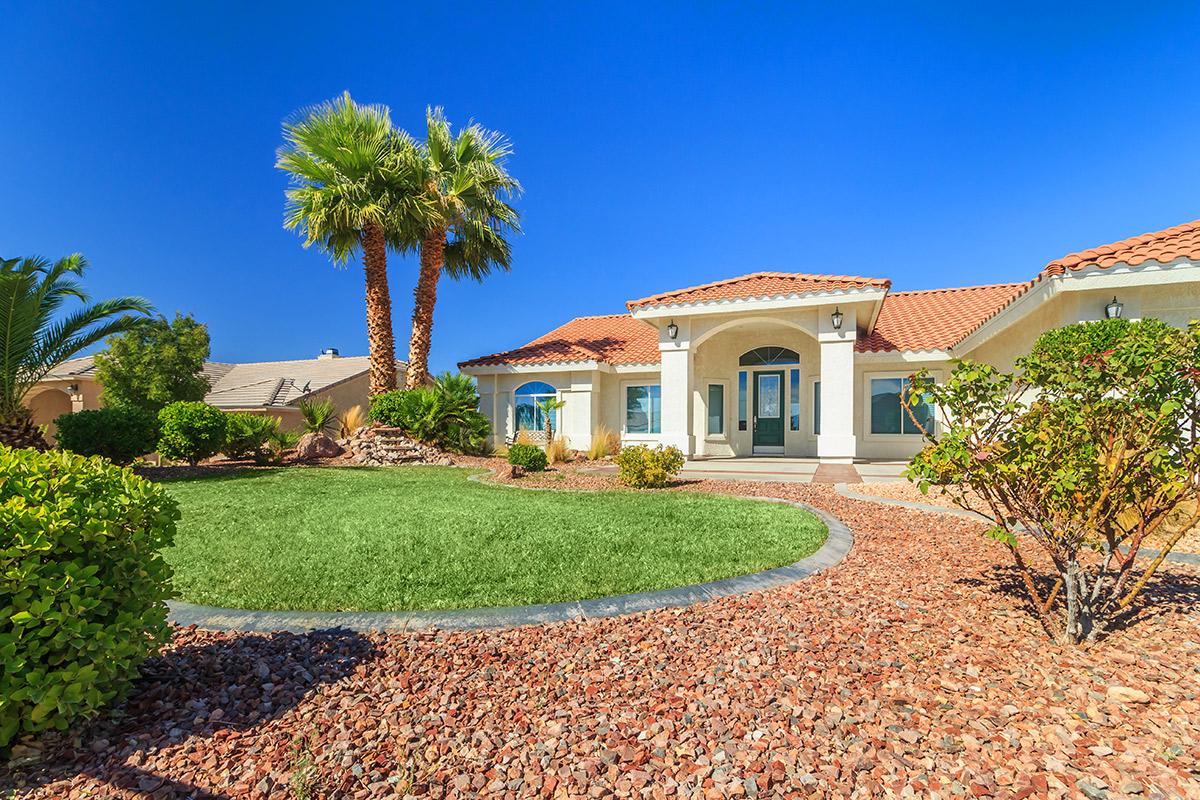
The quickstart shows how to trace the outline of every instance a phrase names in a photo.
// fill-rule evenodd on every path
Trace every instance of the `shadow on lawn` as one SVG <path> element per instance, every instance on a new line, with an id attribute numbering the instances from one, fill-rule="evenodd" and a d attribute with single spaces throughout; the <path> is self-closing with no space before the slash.
<path id="1" fill-rule="evenodd" d="M 1140 622 L 1168 614 L 1182 614 L 1194 611 L 1200 603 L 1200 574 L 1160 569 L 1126 611 L 1118 615 L 1108 626 L 1106 635 L 1129 628 Z M 1036 621 L 1036 613 L 1018 569 L 1011 565 L 996 565 L 991 567 L 980 577 L 966 577 L 956 580 L 958 584 L 989 588 L 995 593 L 1004 595 L 1016 602 L 1023 611 Z M 1055 583 L 1055 576 L 1044 572 L 1035 578 L 1039 593 L 1045 597 Z"/>
<path id="2" fill-rule="evenodd" d="M 125 763 L 148 751 L 169 748 L 191 737 L 219 740 L 253 732 L 259 726 L 291 710 L 320 685 L 335 682 L 378 655 L 369 639 L 348 630 L 334 629 L 303 634 L 281 633 L 266 635 L 202 634 L 213 638 L 202 643 L 182 645 L 146 663 L 128 698 L 82 729 L 73 742 L 63 737 L 47 737 L 39 762 L 18 768 L 1 784 L 24 790 L 86 774 L 110 787 L 141 796 L 211 800 L 232 796 L 212 792 L 178 779 Z M 205 767 L 204 771 L 218 775 L 226 766 L 220 751 L 214 748 L 210 757 L 201 750 L 200 756 L 217 759 L 216 765 L 204 765 L 204 759 L 179 763 L 179 767 Z"/>

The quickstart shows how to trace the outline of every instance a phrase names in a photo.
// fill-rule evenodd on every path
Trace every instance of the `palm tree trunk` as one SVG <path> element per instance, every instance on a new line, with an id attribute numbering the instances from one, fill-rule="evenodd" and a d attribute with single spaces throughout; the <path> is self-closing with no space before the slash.
<path id="1" fill-rule="evenodd" d="M 420 270 L 418 282 L 414 294 L 414 306 L 408 366 L 406 376 L 406 389 L 414 389 L 424 385 L 428 379 L 428 359 L 431 342 L 434 309 L 436 304 L 437 286 L 444 263 L 444 252 L 446 244 L 446 229 L 434 229 L 422 241 L 420 247 Z"/>
<path id="2" fill-rule="evenodd" d="M 7 416 L 0 421 L 0 445 L 16 448 L 31 448 L 43 451 L 48 450 L 49 446 L 42 434 L 41 430 L 34 424 L 28 411 L 23 409 L 18 412 Z"/>
<path id="3" fill-rule="evenodd" d="M 387 274 L 386 243 L 382 229 L 377 224 L 367 224 L 363 230 L 363 257 L 366 288 L 367 327 L 369 344 L 369 395 L 373 396 L 396 389 L 397 385 L 394 337 L 391 315 L 391 305 Z"/>

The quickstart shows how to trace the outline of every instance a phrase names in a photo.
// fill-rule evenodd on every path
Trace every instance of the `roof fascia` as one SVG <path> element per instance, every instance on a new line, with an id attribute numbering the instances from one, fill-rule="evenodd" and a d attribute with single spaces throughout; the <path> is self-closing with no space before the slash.
<path id="1" fill-rule="evenodd" d="M 681 315 L 696 316 L 703 315 L 776 310 L 820 306 L 839 301 L 882 301 L 887 293 L 887 289 L 881 287 L 810 293 L 797 293 L 754 298 L 741 298 L 647 306 L 631 309 L 631 314 L 635 319 L 646 320 Z"/>

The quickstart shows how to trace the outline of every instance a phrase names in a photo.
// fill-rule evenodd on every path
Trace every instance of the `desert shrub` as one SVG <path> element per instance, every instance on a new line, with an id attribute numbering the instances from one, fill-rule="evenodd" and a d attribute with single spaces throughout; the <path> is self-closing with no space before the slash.
<path id="1" fill-rule="evenodd" d="M 170 597 L 170 569 L 160 552 L 172 544 L 178 512 L 175 503 L 164 489 L 100 458 L 0 447 L 0 664 L 0 753 L 17 737 L 50 729 L 62 730 L 93 715 L 126 691 L 140 664 L 170 638 L 165 601 Z"/>
<path id="2" fill-rule="evenodd" d="M 337 426 L 336 410 L 332 400 L 327 399 L 318 401 L 306 398 L 300 400 L 297 405 L 303 419 L 305 432 L 318 433 L 325 433 Z"/>
<path id="3" fill-rule="evenodd" d="M 529 444 L 515 443 L 508 448 L 507 457 L 508 463 L 522 467 L 529 471 L 544 471 L 548 464 L 546 453 L 539 447 Z"/>
<path id="4" fill-rule="evenodd" d="M 591 460 L 598 460 L 616 454 L 620 448 L 620 436 L 606 426 L 600 425 L 593 431 L 587 457 Z"/>
<path id="5" fill-rule="evenodd" d="M 570 453 L 568 443 L 565 437 L 559 436 L 550 441 L 545 450 L 549 464 L 556 464 L 564 462 L 568 460 Z"/>
<path id="6" fill-rule="evenodd" d="M 518 432 L 514 440 L 514 444 L 529 445 L 534 445 L 535 443 L 531 434 L 527 428 L 521 428 Z"/>
<path id="7" fill-rule="evenodd" d="M 227 414 L 226 438 L 221 452 L 231 459 L 248 459 L 262 460 L 266 457 L 273 436 L 280 426 L 280 418 L 241 412 L 234 412 Z"/>
<path id="8" fill-rule="evenodd" d="M 490 422 L 478 410 L 479 399 L 473 382 L 469 376 L 446 373 L 436 378 L 433 384 L 416 389 L 387 392 L 372 398 L 369 414 L 370 419 L 401 430 L 415 440 L 454 452 L 482 453 L 491 430 Z"/>
<path id="9" fill-rule="evenodd" d="M 622 448 L 616 458 L 619 480 L 634 488 L 662 488 L 667 486 L 683 467 L 685 459 L 682 452 L 677 448 L 672 446 L 664 447 L 660 445 L 653 449 L 644 444 Z"/>
<path id="10" fill-rule="evenodd" d="M 342 413 L 338 419 L 339 434 L 341 438 L 348 438 L 356 431 L 365 425 L 367 421 L 366 415 L 361 405 L 354 405 Z"/>
<path id="11" fill-rule="evenodd" d="M 1029 355 L 1017 360 L 1017 374 L 1003 373 L 985 364 L 961 362 L 944 384 L 933 384 L 923 372 L 914 377 L 906 405 L 921 401 L 939 408 L 940 428 L 925 433 L 929 443 L 911 462 L 907 475 L 924 490 L 942 484 L 961 505 L 970 506 L 969 489 L 994 523 L 988 534 L 1008 547 L 1036 614 L 1049 634 L 1064 644 L 1091 641 L 1133 609 L 1132 604 L 1173 546 L 1200 518 L 1200 450 L 1194 438 L 1200 418 L 1200 322 L 1183 331 L 1153 319 L 1136 322 L 1120 319 L 1072 325 L 1041 335 Z M 1134 555 L 1149 542 L 1163 554 L 1140 562 Z M 1043 550 L 1048 559 L 1030 559 L 1025 552 L 1033 546 Z M 1042 576 L 1037 564 L 1052 562 L 1056 575 Z"/>
<path id="12" fill-rule="evenodd" d="M 221 451 L 226 443 L 227 417 L 225 413 L 215 407 L 202 402 L 182 401 L 169 404 L 159 412 L 160 434 L 158 445 L 159 454 L 170 460 L 185 461 L 192 465 Z"/>
<path id="13" fill-rule="evenodd" d="M 60 448 L 85 456 L 100 455 L 120 465 L 129 464 L 135 459 L 155 450 L 158 431 L 157 419 L 152 413 L 136 407 L 109 407 L 62 415 L 56 420 L 58 444 Z"/>

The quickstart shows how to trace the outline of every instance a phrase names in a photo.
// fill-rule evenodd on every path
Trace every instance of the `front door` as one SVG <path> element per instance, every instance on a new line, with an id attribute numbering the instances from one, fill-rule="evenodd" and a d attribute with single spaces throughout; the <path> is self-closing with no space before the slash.
<path id="1" fill-rule="evenodd" d="M 754 386 L 754 403 L 753 446 L 767 452 L 777 448 L 781 453 L 784 443 L 783 393 L 784 371 L 775 372 L 756 372 Z"/>

